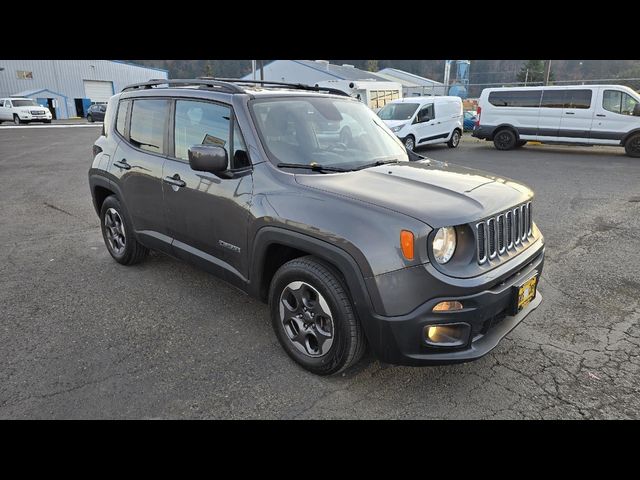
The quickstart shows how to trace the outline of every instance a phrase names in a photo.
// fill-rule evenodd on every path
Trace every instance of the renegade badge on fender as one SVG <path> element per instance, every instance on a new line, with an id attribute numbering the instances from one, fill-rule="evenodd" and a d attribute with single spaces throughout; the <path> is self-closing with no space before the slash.
<path id="1" fill-rule="evenodd" d="M 384 362 L 409 365 L 427 365 L 470 361 L 486 354 L 542 301 L 537 286 L 543 268 L 544 240 L 533 219 L 533 192 L 521 183 L 499 176 L 429 160 L 407 151 L 401 142 L 368 107 L 337 90 L 300 85 L 216 79 L 160 80 L 129 86 L 109 100 L 102 134 L 94 144 L 94 159 L 89 174 L 90 189 L 108 251 L 116 261 L 126 266 L 142 261 L 151 248 L 200 266 L 268 304 L 274 331 L 287 354 L 305 368 L 320 375 L 340 372 L 357 362 L 367 346 Z"/>

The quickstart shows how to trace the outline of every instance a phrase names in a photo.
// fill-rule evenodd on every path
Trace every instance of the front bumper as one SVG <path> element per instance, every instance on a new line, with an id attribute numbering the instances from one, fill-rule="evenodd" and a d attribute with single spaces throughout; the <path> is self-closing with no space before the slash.
<path id="1" fill-rule="evenodd" d="M 434 298 L 424 303 L 407 315 L 389 317 L 374 315 L 370 319 L 376 327 L 375 341 L 369 342 L 377 357 L 387 363 L 419 366 L 458 363 L 475 360 L 487 354 L 532 311 L 540 305 L 542 297 L 539 291 L 529 305 L 516 314 L 512 315 L 515 298 L 514 292 L 515 286 L 535 273 L 541 275 L 544 262 L 544 249 L 542 249 L 531 260 L 498 284 L 479 292 L 468 295 L 462 295 Z M 425 327 L 436 324 L 458 323 L 463 322 L 471 325 L 471 334 L 467 343 L 460 347 L 451 348 L 428 345 L 425 340 Z M 458 300 L 463 304 L 464 308 L 458 311 L 433 313 L 433 308 L 438 302 Z"/>
<path id="2" fill-rule="evenodd" d="M 52 119 L 52 115 L 43 115 L 21 114 L 17 114 L 20 119 L 20 120 L 27 121 L 41 121 L 50 120 Z"/>

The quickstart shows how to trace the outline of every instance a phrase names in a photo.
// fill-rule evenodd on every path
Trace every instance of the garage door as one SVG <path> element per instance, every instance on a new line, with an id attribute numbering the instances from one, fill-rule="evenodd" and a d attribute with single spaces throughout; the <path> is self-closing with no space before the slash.
<path id="1" fill-rule="evenodd" d="M 98 102 L 107 102 L 113 94 L 113 89 L 111 81 L 102 81 L 84 80 L 85 98 L 89 98 L 93 103 Z"/>

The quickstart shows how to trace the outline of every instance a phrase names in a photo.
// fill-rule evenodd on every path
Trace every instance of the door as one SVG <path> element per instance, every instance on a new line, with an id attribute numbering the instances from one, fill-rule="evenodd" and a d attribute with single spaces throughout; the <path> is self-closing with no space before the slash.
<path id="1" fill-rule="evenodd" d="M 538 117 L 537 135 L 536 139 L 540 141 L 558 141 L 559 133 L 565 102 L 565 89 L 544 89 L 542 95 Z"/>
<path id="2" fill-rule="evenodd" d="M 627 132 L 635 129 L 640 128 L 640 117 L 633 115 L 635 106 L 639 103 L 637 98 L 633 97 L 627 92 L 613 88 L 601 88 L 598 93 L 598 97 L 596 101 L 596 108 L 592 126 L 591 139 L 591 143 L 619 145 L 621 140 Z"/>
<path id="3" fill-rule="evenodd" d="M 116 177 L 115 182 L 120 187 L 124 201 L 124 205 L 131 219 L 134 229 L 142 241 L 149 247 L 169 251 L 171 240 L 166 231 L 166 221 L 162 207 L 162 169 L 166 154 L 169 101 L 164 99 L 136 99 L 120 101 L 118 108 L 116 122 L 116 130 L 124 139 L 119 144 L 113 156 L 110 172 Z"/>
<path id="4" fill-rule="evenodd" d="M 172 126 L 173 152 L 164 164 L 162 175 L 165 208 L 169 235 L 173 237 L 173 253 L 177 256 L 194 262 L 224 277 L 233 283 L 241 284 L 246 281 L 248 271 L 247 232 L 252 185 L 251 169 L 241 133 L 234 119 L 230 106 L 211 102 L 185 99 L 175 101 Z M 230 156 L 229 171 L 219 177 L 211 173 L 191 170 L 188 159 L 189 146 L 201 144 L 218 145 L 224 147 Z"/>
<path id="5" fill-rule="evenodd" d="M 109 98 L 114 94 L 113 85 L 111 81 L 105 81 L 83 80 L 85 92 L 85 97 L 90 99 L 93 103 L 100 102 L 108 102 Z"/>
<path id="6" fill-rule="evenodd" d="M 558 140 L 564 142 L 588 143 L 595 109 L 595 102 L 593 96 L 593 89 L 569 89 L 565 91 L 564 107 L 562 112 L 560 125 L 559 129 Z"/>
<path id="7" fill-rule="evenodd" d="M 433 102 L 420 107 L 415 118 L 415 122 L 413 130 L 416 138 L 416 145 L 424 145 L 436 141 L 438 137 L 437 122 L 435 115 L 435 110 Z"/>
<path id="8" fill-rule="evenodd" d="M 11 120 L 13 119 L 12 110 L 11 112 L 12 107 L 11 102 L 9 99 L 4 99 L 0 105 L 0 120 L 7 121 Z"/>

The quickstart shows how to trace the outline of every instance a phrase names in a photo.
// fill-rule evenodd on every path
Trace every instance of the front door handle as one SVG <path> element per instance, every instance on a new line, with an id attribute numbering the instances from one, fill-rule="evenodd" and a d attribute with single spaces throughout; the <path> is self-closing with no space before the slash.
<path id="1" fill-rule="evenodd" d="M 116 161 L 112 164 L 115 166 L 121 169 L 127 170 L 131 169 L 131 165 L 128 164 L 126 159 L 123 158 L 121 161 Z"/>
<path id="2" fill-rule="evenodd" d="M 604 114 L 596 114 L 597 117 L 606 117 L 606 115 Z"/>
<path id="3" fill-rule="evenodd" d="M 177 187 L 184 187 L 186 186 L 186 182 L 182 180 L 181 179 L 180 177 L 177 173 L 172 176 L 165 176 L 163 180 L 164 182 Z"/>
<path id="4" fill-rule="evenodd" d="M 570 115 L 575 115 L 575 112 L 565 112 L 565 114 Z"/>

